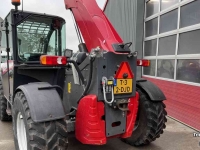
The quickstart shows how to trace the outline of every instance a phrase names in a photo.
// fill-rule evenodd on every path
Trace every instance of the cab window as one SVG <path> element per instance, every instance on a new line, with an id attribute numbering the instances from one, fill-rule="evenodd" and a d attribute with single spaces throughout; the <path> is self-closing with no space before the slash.
<path id="1" fill-rule="evenodd" d="M 39 61 L 41 55 L 61 55 L 62 51 L 62 49 L 66 49 L 64 44 L 62 44 L 62 38 L 65 38 L 63 34 L 62 35 L 62 30 L 64 30 L 64 26 L 63 26 L 65 22 L 59 18 L 50 18 L 33 15 L 27 19 L 17 26 L 17 32 L 18 50 L 18 54 L 20 61 L 28 62 L 31 61 Z"/>

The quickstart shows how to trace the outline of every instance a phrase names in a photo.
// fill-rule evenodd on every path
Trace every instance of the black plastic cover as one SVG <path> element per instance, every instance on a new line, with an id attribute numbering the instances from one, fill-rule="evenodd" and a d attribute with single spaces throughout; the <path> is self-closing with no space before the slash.
<path id="1" fill-rule="evenodd" d="M 54 88 L 46 90 L 39 90 L 38 88 L 44 87 L 48 87 L 52 86 L 48 83 L 42 82 L 39 82 L 35 83 L 31 83 L 24 85 L 18 87 L 17 90 L 22 90 L 26 97 L 29 106 L 32 119 L 35 122 L 43 122 L 60 119 L 65 117 L 65 114 L 62 102 L 60 97 L 56 90 Z"/>
<path id="2" fill-rule="evenodd" d="M 79 52 L 76 54 L 74 54 L 76 58 L 76 63 L 79 65 L 85 60 L 87 56 L 85 52 Z"/>
<path id="3" fill-rule="evenodd" d="M 121 44 L 113 44 L 112 46 L 115 51 L 115 52 L 124 53 L 130 53 L 131 52 L 130 49 L 127 45 Z"/>
<path id="4" fill-rule="evenodd" d="M 144 90 L 148 95 L 152 101 L 161 101 L 166 100 L 166 98 L 164 94 L 160 89 L 160 88 L 151 82 L 147 80 L 137 80 L 136 85 L 138 87 Z"/>
<path id="5" fill-rule="evenodd" d="M 80 52 L 84 52 L 87 53 L 88 51 L 88 50 L 85 43 L 80 43 L 78 46 Z"/>

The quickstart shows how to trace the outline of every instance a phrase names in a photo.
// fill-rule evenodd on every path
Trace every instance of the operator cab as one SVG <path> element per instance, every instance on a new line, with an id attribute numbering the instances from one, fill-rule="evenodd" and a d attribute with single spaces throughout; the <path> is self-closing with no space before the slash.
<path id="1" fill-rule="evenodd" d="M 42 55 L 55 56 L 62 56 L 66 48 L 66 38 L 65 21 L 63 18 L 56 16 L 31 12 L 16 10 L 11 10 L 4 20 L 2 24 L 3 29 L 2 30 L 1 46 L 5 48 L 6 55 L 4 56 L 6 60 L 3 61 L 7 62 L 9 60 L 5 65 L 5 67 L 1 67 L 1 73 L 3 69 L 4 70 L 2 75 L 3 83 L 5 90 L 4 94 L 7 100 L 13 95 L 13 91 L 15 91 L 18 86 L 32 82 L 39 82 L 43 81 L 48 83 L 61 85 L 59 80 L 54 80 L 56 75 L 59 75 L 61 80 L 63 80 L 62 74 L 64 74 L 64 69 L 57 68 L 52 70 L 53 66 L 50 67 L 42 65 L 40 62 L 40 58 Z M 35 72 L 31 71 L 32 67 L 36 67 L 34 71 Z M 7 85 L 9 79 L 10 87 Z M 7 53 L 7 50 L 11 52 Z M 26 66 L 26 69 L 22 68 Z M 46 70 L 42 69 L 46 67 Z M 12 72 L 12 74 L 9 73 Z"/>
<path id="2" fill-rule="evenodd" d="M 59 17 L 58 17 L 34 14 L 29 14 L 27 18 L 23 20 L 20 24 L 18 24 L 16 29 L 17 31 L 17 40 L 16 38 L 17 44 L 18 60 L 19 62 L 30 63 L 39 63 L 41 54 L 42 55 L 50 55 L 61 56 L 63 51 L 65 48 L 65 20 Z"/>

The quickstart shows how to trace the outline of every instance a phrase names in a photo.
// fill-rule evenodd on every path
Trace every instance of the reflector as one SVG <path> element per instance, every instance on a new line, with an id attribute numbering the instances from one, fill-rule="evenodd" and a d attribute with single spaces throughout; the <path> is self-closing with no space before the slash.
<path id="1" fill-rule="evenodd" d="M 20 0 L 12 0 L 12 4 L 15 6 L 19 6 L 21 4 Z"/>
<path id="2" fill-rule="evenodd" d="M 67 58 L 62 56 L 56 56 L 42 55 L 40 58 L 40 63 L 43 65 L 66 65 L 67 61 Z"/>
<path id="3" fill-rule="evenodd" d="M 120 65 L 119 69 L 118 69 L 114 78 L 117 79 L 125 79 L 123 78 L 129 79 L 133 79 L 134 77 L 134 75 L 132 71 L 128 62 L 122 62 Z M 126 76 L 126 77 L 123 76 L 127 75 Z"/>
<path id="4" fill-rule="evenodd" d="M 137 66 L 149 67 L 150 65 L 150 60 L 146 60 L 140 59 L 142 60 L 138 59 L 137 62 Z"/>

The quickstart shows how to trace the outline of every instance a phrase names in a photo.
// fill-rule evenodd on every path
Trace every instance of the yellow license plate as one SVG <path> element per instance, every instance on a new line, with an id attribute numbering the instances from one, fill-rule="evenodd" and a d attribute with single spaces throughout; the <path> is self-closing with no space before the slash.
<path id="1" fill-rule="evenodd" d="M 116 82 L 116 86 L 114 86 L 114 94 L 123 94 L 132 93 L 132 83 L 133 85 L 132 81 L 133 83 L 132 79 L 117 79 Z"/>

